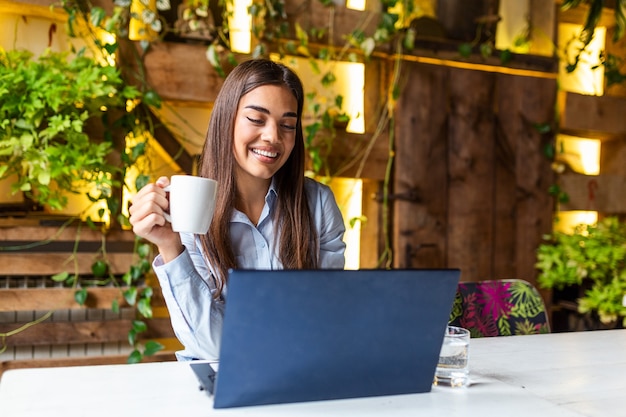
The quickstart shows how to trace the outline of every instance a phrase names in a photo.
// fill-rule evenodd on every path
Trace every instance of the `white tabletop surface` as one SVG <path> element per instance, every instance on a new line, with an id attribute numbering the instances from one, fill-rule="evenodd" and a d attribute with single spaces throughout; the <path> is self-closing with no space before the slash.
<path id="1" fill-rule="evenodd" d="M 0 382 L 0 417 L 145 416 L 291 416 L 439 416 L 576 417 L 595 417 L 626 416 L 626 330 L 603 331 L 473 339 L 470 346 L 471 384 L 468 388 L 434 387 L 430 393 L 238 408 L 215 410 L 210 397 L 198 389 L 197 379 L 187 363 L 175 362 L 123 365 L 10 370 L 4 373 Z"/>

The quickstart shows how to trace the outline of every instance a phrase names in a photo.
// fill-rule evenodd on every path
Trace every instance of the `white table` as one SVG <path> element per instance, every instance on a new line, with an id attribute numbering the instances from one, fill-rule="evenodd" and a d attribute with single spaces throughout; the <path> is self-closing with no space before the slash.
<path id="1" fill-rule="evenodd" d="M 434 416 L 581 417 L 626 416 L 626 330 L 471 339 L 470 356 L 472 385 L 467 388 L 436 387 L 429 393 L 215 410 L 209 397 L 198 389 L 198 383 L 188 364 L 175 362 L 123 365 L 13 370 L 4 373 L 0 382 L 0 413 L 1 417 L 144 416 L 306 416 Z"/>

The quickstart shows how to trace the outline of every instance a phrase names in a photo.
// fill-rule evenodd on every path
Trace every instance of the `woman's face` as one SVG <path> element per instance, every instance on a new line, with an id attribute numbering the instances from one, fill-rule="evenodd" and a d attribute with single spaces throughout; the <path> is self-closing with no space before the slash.
<path id="1" fill-rule="evenodd" d="M 297 120 L 297 100 L 285 86 L 265 85 L 251 90 L 240 99 L 235 117 L 234 130 L 234 154 L 237 165 L 237 181 L 242 181 L 259 179 L 268 180 L 282 167 L 289 157 L 295 145 Z"/>

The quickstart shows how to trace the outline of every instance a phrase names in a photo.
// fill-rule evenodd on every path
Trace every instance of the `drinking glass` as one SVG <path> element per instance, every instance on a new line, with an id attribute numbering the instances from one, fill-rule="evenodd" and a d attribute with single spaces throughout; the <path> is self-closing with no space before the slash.
<path id="1" fill-rule="evenodd" d="M 447 326 L 434 379 L 434 384 L 455 387 L 464 387 L 469 385 L 469 369 L 468 365 L 469 357 L 469 352 L 470 332 L 466 329 L 454 326 Z"/>

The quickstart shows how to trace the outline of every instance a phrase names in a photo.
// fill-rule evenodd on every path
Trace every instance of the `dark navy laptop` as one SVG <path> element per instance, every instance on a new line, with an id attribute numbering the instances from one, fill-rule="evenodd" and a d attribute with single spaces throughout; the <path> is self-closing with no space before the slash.
<path id="1" fill-rule="evenodd" d="M 209 363 L 195 362 L 191 364 L 204 389 L 213 394 L 214 408 L 219 408 L 426 392 L 430 391 L 443 337 L 460 277 L 460 271 L 455 269 L 443 270 L 293 270 L 271 271 L 234 270 L 230 272 L 217 376 Z"/>

